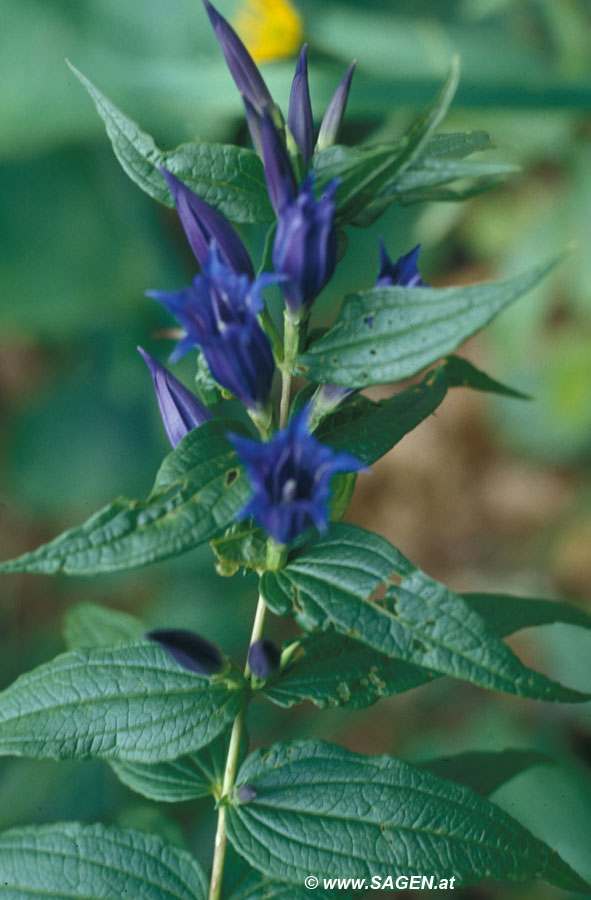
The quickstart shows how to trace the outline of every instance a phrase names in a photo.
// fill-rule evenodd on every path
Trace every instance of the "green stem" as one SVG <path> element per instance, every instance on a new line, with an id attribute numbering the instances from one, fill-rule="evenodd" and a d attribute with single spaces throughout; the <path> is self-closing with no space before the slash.
<path id="1" fill-rule="evenodd" d="M 209 896 L 209 900 L 220 900 L 227 845 L 226 814 L 226 802 L 235 782 L 246 711 L 251 698 L 247 691 L 240 711 L 234 720 L 228 749 L 222 789 L 222 794 L 218 808 L 218 821 L 215 842 Z M 261 638 L 265 617 L 266 609 L 262 596 L 259 595 L 249 646 Z M 250 667 L 247 661 L 244 672 L 245 679 L 249 679 L 251 675 Z"/>
<path id="2" fill-rule="evenodd" d="M 299 351 L 300 333 L 300 319 L 293 319 L 288 309 L 286 309 L 284 315 L 284 353 L 283 362 L 281 367 L 282 373 L 282 388 L 280 406 L 279 428 L 284 428 L 288 420 L 291 383 L 293 372 L 294 364 Z"/>

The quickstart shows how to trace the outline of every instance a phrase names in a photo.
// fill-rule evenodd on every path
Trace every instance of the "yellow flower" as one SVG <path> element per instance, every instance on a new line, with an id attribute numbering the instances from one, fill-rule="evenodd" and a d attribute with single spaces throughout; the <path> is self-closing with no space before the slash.
<path id="1" fill-rule="evenodd" d="M 257 63 L 282 59 L 293 55 L 298 51 L 302 42 L 303 29 L 301 16 L 289 0 L 245 0 L 235 19 L 234 24 L 251 55 Z"/>

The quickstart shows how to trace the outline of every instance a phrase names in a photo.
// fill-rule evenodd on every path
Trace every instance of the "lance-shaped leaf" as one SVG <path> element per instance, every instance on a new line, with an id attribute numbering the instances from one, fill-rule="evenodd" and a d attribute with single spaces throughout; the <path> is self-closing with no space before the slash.
<path id="1" fill-rule="evenodd" d="M 553 763 L 552 759 L 546 755 L 535 751 L 520 749 L 510 749 L 496 752 L 476 751 L 420 762 L 418 766 L 438 776 L 464 785 L 481 795 L 488 796 L 499 787 L 529 768 L 539 765 Z"/>
<path id="2" fill-rule="evenodd" d="M 17 558 L 0 564 L 0 572 L 25 572 L 49 574 L 60 572 L 73 575 L 87 575 L 134 568 L 186 551 L 222 532 L 230 524 L 249 496 L 250 489 L 233 450 L 224 437 L 228 429 L 244 431 L 243 426 L 235 422 L 218 420 L 207 422 L 188 434 L 162 463 L 149 499 L 142 501 L 121 497 L 95 514 L 82 525 L 65 532 L 49 543 Z"/>
<path id="3" fill-rule="evenodd" d="M 331 168 L 333 177 L 337 176 L 340 182 L 336 200 L 338 223 L 342 225 L 350 222 L 370 204 L 393 178 L 406 170 L 423 151 L 430 138 L 445 116 L 454 97 L 459 77 L 459 65 L 456 58 L 452 64 L 448 78 L 433 104 L 424 111 L 399 143 L 367 149 L 363 148 L 342 154 L 339 147 L 325 149 L 326 161 L 317 165 L 317 156 L 313 161 L 314 170 L 322 175 L 319 188 L 324 187 L 327 165 Z M 339 155 L 345 161 L 342 166 L 338 164 Z"/>
<path id="4" fill-rule="evenodd" d="M 204 872 L 195 858 L 186 851 L 144 831 L 75 823 L 61 823 L 56 825 L 32 826 L 12 829 L 0 835 L 0 881 L 3 900 L 26 900 L 43 897 L 60 900 L 119 900 L 123 897 L 145 900 L 206 900 L 207 884 Z"/>
<path id="5" fill-rule="evenodd" d="M 260 587 L 272 608 L 276 608 L 275 593 L 286 593 L 311 626 L 326 628 L 331 625 L 339 632 L 388 656 L 437 673 L 467 680 L 481 687 L 531 698 L 567 702 L 578 702 L 588 699 L 587 695 L 559 684 L 523 665 L 518 658 L 487 626 L 483 619 L 460 597 L 413 566 L 400 552 L 381 537 L 350 525 L 339 524 L 312 547 L 295 556 L 280 573 L 265 572 Z M 385 597 L 377 597 L 374 592 L 383 584 L 386 588 Z"/>
<path id="6" fill-rule="evenodd" d="M 474 286 L 444 288 L 388 286 L 347 296 L 334 326 L 299 358 L 299 370 L 312 381 L 331 382 L 352 388 L 366 387 L 373 384 L 394 382 L 412 376 L 454 350 L 469 337 L 482 328 L 505 308 L 535 286 L 563 257 L 557 257 L 505 282 L 479 284 Z"/>
<path id="7" fill-rule="evenodd" d="M 281 706 L 288 707 L 309 700 L 319 707 L 336 706 L 348 708 L 361 708 L 371 705 L 382 697 L 395 695 L 429 683 L 439 676 L 433 671 L 397 659 L 393 659 L 331 629 L 325 632 L 315 632 L 301 638 L 297 652 L 292 657 L 292 661 L 277 679 L 265 686 L 263 693 L 267 698 Z M 488 595 L 463 595 L 464 602 L 483 618 L 490 630 L 499 637 L 504 637 L 522 628 L 561 622 L 591 629 L 591 617 L 571 606 L 546 600 L 492 594 Z M 286 578 L 283 583 L 274 581 L 275 594 L 266 600 L 281 615 L 289 614 L 292 594 L 289 582 Z"/>
<path id="8" fill-rule="evenodd" d="M 88 92 L 105 126 L 116 156 L 127 175 L 143 190 L 157 201 L 171 207 L 175 205 L 172 194 L 158 168 L 162 167 L 177 177 L 203 199 L 235 223 L 266 223 L 274 220 L 273 212 L 268 199 L 262 164 L 257 155 L 252 151 L 231 145 L 200 143 L 186 143 L 171 151 L 163 151 L 157 147 L 152 137 L 141 129 L 136 122 L 126 116 L 95 87 L 89 79 L 68 63 L 73 72 Z"/>
<path id="9" fill-rule="evenodd" d="M 133 642 L 113 647 L 70 651 L 20 677 L 0 695 L 0 754 L 53 759 L 86 759 L 98 757 L 150 763 L 173 759 L 207 745 L 225 729 L 238 713 L 242 703 L 244 684 L 242 676 L 228 666 L 225 671 L 211 678 L 182 669 L 160 645 L 144 642 Z"/>
<path id="10" fill-rule="evenodd" d="M 183 802 L 211 795 L 219 799 L 222 792 L 223 779 L 228 749 L 229 733 L 226 731 L 201 750 L 174 760 L 153 764 L 124 761 L 110 761 L 111 767 L 117 776 L 127 787 L 147 798 L 159 802 Z M 240 762 L 246 757 L 247 743 L 245 739 L 241 742 L 239 757 Z"/>
<path id="11" fill-rule="evenodd" d="M 469 387 L 473 389 L 491 392 L 517 399 L 526 399 L 525 395 L 505 386 L 491 378 L 464 359 L 452 356 L 445 359 L 442 364 L 428 373 L 423 380 L 389 399 L 376 403 L 359 394 L 346 400 L 338 410 L 321 421 L 315 433 L 319 440 L 330 445 L 336 450 L 347 449 L 366 464 L 371 464 L 381 457 L 408 433 L 424 420 L 440 405 L 449 389 L 453 387 Z"/>
<path id="12" fill-rule="evenodd" d="M 211 795 L 220 796 L 229 738 L 227 730 L 202 749 L 174 760 L 151 764 L 147 763 L 109 760 L 111 767 L 117 776 L 126 786 L 145 797 L 160 802 L 180 802 Z M 122 612 L 89 603 L 81 603 L 71 608 L 66 614 L 64 626 L 64 635 L 69 649 L 96 647 L 109 647 L 113 644 L 139 637 L 145 633 L 147 627 L 139 619 Z M 240 759 L 246 756 L 246 742 L 242 741 Z"/>
<path id="13" fill-rule="evenodd" d="M 106 646 L 112 646 L 118 643 L 124 643 L 141 638 L 146 630 L 145 626 L 139 619 L 126 613 L 92 603 L 80 603 L 70 608 L 65 615 L 63 631 L 66 644 L 69 650 Z"/>
<path id="14" fill-rule="evenodd" d="M 301 884 L 306 875 L 368 878 L 429 873 L 439 879 L 455 877 L 457 885 L 489 879 L 519 881 L 541 879 L 568 890 L 589 891 L 589 886 L 552 850 L 499 808 L 467 788 L 441 778 L 389 756 L 365 757 L 319 741 L 294 741 L 251 753 L 239 771 L 236 788 L 249 785 L 252 799 L 245 803 L 234 802 L 227 810 L 228 837 L 237 851 L 252 865 L 274 878 Z"/>

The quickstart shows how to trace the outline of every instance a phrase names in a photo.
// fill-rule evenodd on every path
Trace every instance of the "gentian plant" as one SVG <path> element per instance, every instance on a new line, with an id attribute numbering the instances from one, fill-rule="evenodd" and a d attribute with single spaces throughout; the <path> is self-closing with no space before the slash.
<path id="1" fill-rule="evenodd" d="M 371 223 L 395 201 L 458 199 L 487 187 L 509 170 L 465 159 L 491 142 L 484 132 L 436 134 L 459 80 L 456 62 L 439 96 L 398 142 L 352 147 L 337 144 L 354 71 L 348 68 L 315 135 L 305 46 L 297 62 L 286 121 L 239 36 L 207 0 L 204 6 L 243 102 L 255 149 L 194 143 L 165 153 L 81 74 L 124 169 L 146 193 L 176 210 L 196 259 L 194 280 L 180 291 L 150 290 L 183 331 L 171 359 L 194 353 L 208 389 L 198 398 L 155 358 L 139 347 L 153 380 L 165 431 L 172 445 L 146 501 L 120 497 L 80 526 L 0 567 L 1 571 L 92 576 L 147 565 L 211 541 L 220 575 L 248 569 L 258 575 L 259 596 L 242 666 L 201 634 L 162 627 L 150 632 L 128 616 L 86 605 L 73 613 L 92 636 L 81 642 L 69 628 L 70 649 L 0 692 L 0 752 L 36 758 L 107 760 L 123 783 L 146 798 L 172 803 L 212 795 L 218 826 L 208 874 L 189 852 L 144 831 L 75 823 L 13 829 L 0 837 L 0 895 L 7 900 L 36 897 L 150 900 L 274 900 L 412 887 L 447 889 L 488 879 L 508 881 L 544 880 L 563 889 L 589 893 L 589 886 L 559 855 L 486 797 L 492 789 L 533 761 L 527 753 L 485 753 L 467 769 L 461 758 L 419 767 L 390 756 L 366 757 L 318 740 L 294 740 L 250 752 L 244 723 L 255 695 L 287 709 L 302 702 L 359 709 L 444 676 L 536 701 L 576 704 L 589 698 L 527 667 L 502 640 L 517 628 L 559 620 L 588 627 L 587 618 L 565 605 L 499 595 L 460 595 L 427 576 L 384 538 L 342 521 L 357 478 L 438 407 L 456 386 L 520 397 L 452 351 L 541 279 L 556 260 L 501 283 L 437 289 L 424 283 L 418 262 L 419 249 L 376 247 L 375 284 L 346 297 L 332 327 L 311 329 L 316 301 L 346 250 L 345 229 Z M 259 275 L 234 225 L 247 222 L 269 226 L 266 248 Z M 298 634 L 280 649 L 263 633 L 268 615 L 293 618 Z M 362 388 L 416 379 L 379 403 L 361 394 Z M 283 328 L 272 316 L 264 299 L 270 287 L 284 296 Z M 230 418 L 225 410 L 229 394 L 243 405 L 245 415 Z"/>

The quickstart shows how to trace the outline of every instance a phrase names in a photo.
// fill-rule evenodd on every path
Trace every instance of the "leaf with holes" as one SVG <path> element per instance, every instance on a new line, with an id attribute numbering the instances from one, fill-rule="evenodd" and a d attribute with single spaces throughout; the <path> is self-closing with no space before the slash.
<path id="1" fill-rule="evenodd" d="M 16 828 L 0 834 L 0 876 L 3 900 L 28 900 L 32 898 L 49 897 L 54 900 L 119 900 L 123 897 L 140 900 L 207 900 L 207 884 L 204 872 L 195 858 L 186 851 L 144 831 L 75 823 Z"/>
<path id="2" fill-rule="evenodd" d="M 419 872 L 433 874 L 436 880 L 455 877 L 457 885 L 489 879 L 519 881 L 542 879 L 567 890 L 589 891 L 589 886 L 552 850 L 499 808 L 470 790 L 389 756 L 365 757 L 319 741 L 294 741 L 251 753 L 238 772 L 236 798 L 227 811 L 228 836 L 236 851 L 256 868 L 277 879 L 301 884 L 306 875 L 367 878 L 407 875 Z M 241 804 L 238 799 L 240 787 L 248 784 L 250 800 Z"/>
<path id="3" fill-rule="evenodd" d="M 135 568 L 187 551 L 219 534 L 232 522 L 250 494 L 249 484 L 225 435 L 228 430 L 244 432 L 242 424 L 226 420 L 214 420 L 205 423 L 185 436 L 174 451 L 164 459 L 149 498 L 143 501 L 120 497 L 95 514 L 82 525 L 65 532 L 50 542 L 13 560 L 0 563 L 0 572 L 24 572 L 50 574 L 88 575 Z"/>
<path id="4" fill-rule="evenodd" d="M 265 684 L 262 694 L 275 703 L 286 708 L 308 700 L 319 707 L 336 706 L 348 708 L 363 708 L 376 702 L 382 697 L 395 695 L 429 683 L 439 676 L 432 671 L 379 653 L 359 642 L 330 629 L 303 636 L 290 662 L 277 678 Z M 502 595 L 463 595 L 464 602 L 483 618 L 488 628 L 499 637 L 504 637 L 522 628 L 537 626 L 559 622 L 591 629 L 591 617 L 573 607 L 556 602 Z M 286 580 L 287 595 L 282 594 L 271 599 L 280 615 L 288 615 L 290 611 L 291 591 Z"/>
<path id="5" fill-rule="evenodd" d="M 169 152 L 159 150 L 152 138 L 108 100 L 90 81 L 68 62 L 70 68 L 88 92 L 105 126 L 116 156 L 125 172 L 139 187 L 156 200 L 168 206 L 174 206 L 172 195 L 158 167 L 165 167 L 196 193 L 233 222 L 260 224 L 272 221 L 274 217 L 267 193 L 262 163 L 253 151 L 231 145 L 200 143 L 186 143 Z"/>
<path id="6" fill-rule="evenodd" d="M 207 677 L 182 668 L 160 645 L 150 642 L 133 642 L 110 648 L 81 649 L 70 651 L 20 677 L 0 694 L 0 754 L 53 759 L 86 759 L 98 757 L 151 763 L 174 759 L 207 745 L 226 729 L 240 710 L 243 701 L 244 679 L 229 663 L 219 675 Z"/>
<path id="7" fill-rule="evenodd" d="M 295 556 L 280 573 L 266 572 L 261 580 L 261 591 L 273 608 L 277 608 L 276 593 L 281 593 L 316 627 L 326 628 L 332 625 L 340 633 L 364 644 L 385 655 L 439 674 L 467 680 L 480 687 L 546 701 L 579 702 L 588 699 L 588 695 L 561 685 L 523 665 L 517 657 L 487 626 L 484 620 L 459 596 L 412 565 L 400 552 L 381 537 L 350 525 L 338 524 L 314 545 Z M 385 584 L 385 595 L 379 598 L 374 592 Z"/>
<path id="8" fill-rule="evenodd" d="M 532 288 L 561 260 L 562 256 L 538 266 L 505 282 L 480 284 L 474 286 L 441 288 L 390 286 L 377 288 L 347 296 L 333 327 L 299 357 L 299 371 L 312 381 L 329 382 L 351 388 L 361 388 L 374 384 L 394 382 L 412 376 L 454 350 L 469 337 L 482 328 L 505 308 Z"/>

